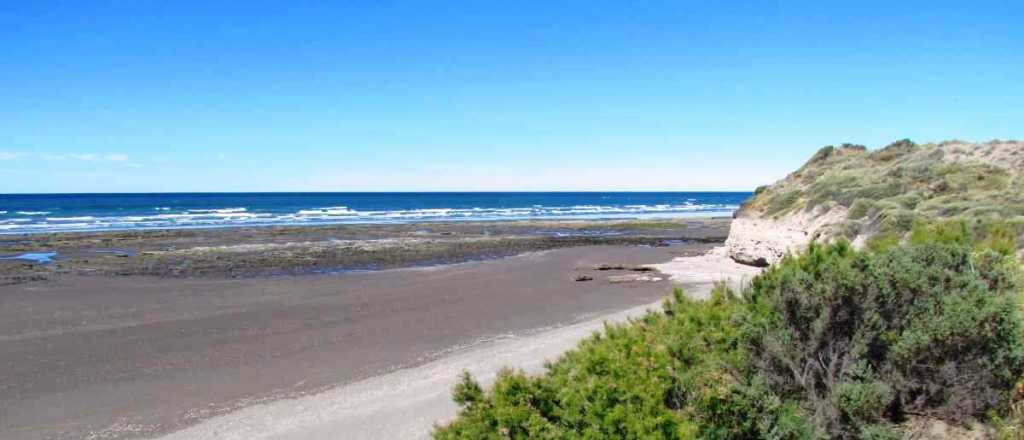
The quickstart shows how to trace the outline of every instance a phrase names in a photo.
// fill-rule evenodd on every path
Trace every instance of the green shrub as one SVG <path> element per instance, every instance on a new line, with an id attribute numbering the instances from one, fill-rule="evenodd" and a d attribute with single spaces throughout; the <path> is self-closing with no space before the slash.
<path id="1" fill-rule="evenodd" d="M 802 194 L 799 190 L 794 190 L 775 195 L 769 200 L 766 215 L 773 216 L 782 213 L 793 207 Z"/>
<path id="2" fill-rule="evenodd" d="M 609 325 L 548 366 L 545 375 L 533 376 L 504 369 L 486 392 L 465 372 L 452 393 L 460 408 L 458 419 L 433 431 L 436 439 L 771 439 L 786 440 L 855 439 L 887 440 L 901 438 L 891 427 L 907 414 L 932 416 L 956 422 L 990 413 L 1001 438 L 1017 440 L 1021 431 L 1013 426 L 1023 420 L 1021 404 L 1010 405 L 1015 388 L 1024 389 L 1024 330 L 1019 263 L 1006 253 L 1017 226 L 966 222 L 915 225 L 902 248 L 896 233 L 869 242 L 870 251 L 855 251 L 845 241 L 829 245 L 812 244 L 803 255 L 787 257 L 755 279 L 740 297 L 719 285 L 707 301 L 688 300 L 678 289 L 660 313 L 651 313 L 622 325 Z"/>
<path id="3" fill-rule="evenodd" d="M 860 234 L 863 229 L 863 225 L 861 222 L 848 220 L 833 226 L 834 230 L 834 237 L 841 237 L 852 240 Z"/>
<path id="4" fill-rule="evenodd" d="M 466 374 L 455 388 L 455 399 L 461 408 L 458 420 L 434 430 L 435 439 L 564 438 L 707 439 L 749 439 L 768 438 L 791 440 L 820 438 L 797 404 L 779 399 L 765 384 L 749 380 L 746 357 L 739 347 L 739 331 L 733 322 L 744 303 L 720 286 L 709 301 L 688 300 L 677 290 L 673 301 L 666 301 L 663 313 L 651 313 L 626 325 L 610 325 L 547 367 L 547 374 L 532 378 L 511 370 L 502 371 L 490 391 L 480 394 L 478 385 Z"/>
<path id="5" fill-rule="evenodd" d="M 890 199 L 893 202 L 897 204 L 902 208 L 912 210 L 916 209 L 917 207 L 924 199 L 919 193 L 915 192 L 911 192 L 899 195 Z"/>
<path id="6" fill-rule="evenodd" d="M 1006 170 L 990 165 L 975 164 L 969 165 L 951 164 L 942 169 L 944 176 L 944 184 L 942 188 L 948 192 L 966 192 L 974 190 L 983 191 L 996 191 L 1006 189 L 1009 184 L 1009 175 Z"/>
<path id="7" fill-rule="evenodd" d="M 829 157 L 833 154 L 835 150 L 835 146 L 828 145 L 818 150 L 811 158 L 808 162 L 810 164 L 819 162 L 823 161 Z"/>
<path id="8" fill-rule="evenodd" d="M 890 386 L 882 381 L 874 380 L 852 380 L 840 384 L 837 388 L 838 406 L 845 418 L 862 422 L 874 422 L 881 419 L 884 411 L 893 399 L 893 392 Z"/>
<path id="9" fill-rule="evenodd" d="M 468 406 L 473 404 L 482 400 L 483 396 L 483 391 L 479 384 L 476 382 L 468 372 L 463 372 L 453 391 L 453 399 L 459 406 Z"/>
<path id="10" fill-rule="evenodd" d="M 888 181 L 883 183 L 870 184 L 857 188 L 846 191 L 837 198 L 837 202 L 845 206 L 850 206 L 857 198 L 864 198 L 874 200 L 879 200 L 897 196 L 903 193 L 904 189 L 901 183 L 892 181 Z"/>
<path id="11" fill-rule="evenodd" d="M 912 152 L 917 146 L 915 143 L 908 139 L 903 139 L 892 143 L 870 154 L 871 159 L 881 162 L 887 162 L 908 154 Z"/>
<path id="12" fill-rule="evenodd" d="M 665 313 L 651 313 L 626 325 L 610 325 L 547 367 L 547 374 L 534 378 L 512 371 L 502 371 L 490 391 L 478 397 L 474 390 L 468 393 L 472 398 L 461 398 L 465 389 L 476 390 L 476 385 L 465 385 L 466 378 L 456 386 L 456 400 L 462 408 L 459 419 L 447 426 L 437 428 L 433 435 L 439 439 L 520 438 L 646 438 L 656 439 L 697 438 L 698 431 L 732 432 L 749 429 L 744 421 L 722 419 L 713 415 L 746 413 L 745 403 L 738 400 L 740 381 L 732 378 L 728 372 L 736 370 L 742 359 L 735 351 L 736 329 L 728 324 L 739 304 L 739 300 L 719 294 L 715 301 L 699 302 L 690 300 L 677 293 L 674 301 L 666 302 Z M 685 418 L 684 414 L 699 415 L 691 419 Z"/>
<path id="13" fill-rule="evenodd" d="M 849 209 L 847 218 L 850 220 L 859 220 L 867 216 L 867 215 L 874 205 L 873 201 L 870 199 L 861 198 L 854 200 Z"/>
<path id="14" fill-rule="evenodd" d="M 1018 241 L 1019 231 L 1012 223 L 1001 221 L 996 222 L 982 222 L 976 235 L 976 241 L 979 247 L 986 249 L 990 249 L 998 253 L 1009 256 L 1013 255 L 1017 250 L 1019 245 Z"/>
<path id="15" fill-rule="evenodd" d="M 744 337 L 754 368 L 781 398 L 801 400 L 819 428 L 834 438 L 857 438 L 865 426 L 873 425 L 882 417 L 897 421 L 905 411 L 956 420 L 980 415 L 1008 399 L 1008 392 L 1024 371 L 1024 330 L 1019 313 L 1016 263 L 990 250 L 977 251 L 945 235 L 940 242 L 918 242 L 873 253 L 857 252 L 844 242 L 826 246 L 812 245 L 804 256 L 787 258 L 755 279 L 745 295 L 750 303 L 743 319 Z"/>
<path id="16" fill-rule="evenodd" d="M 871 237 L 867 240 L 865 248 L 871 252 L 882 252 L 898 246 L 900 245 L 901 235 L 890 231 L 877 234 Z"/>
<path id="17" fill-rule="evenodd" d="M 991 418 L 996 431 L 995 440 L 1024 440 L 1024 396 L 1024 392 L 1019 391 L 1019 400 L 1011 406 L 1005 415 L 994 414 Z M 1018 390 L 1024 390 L 1024 380 L 1019 386 Z"/>
<path id="18" fill-rule="evenodd" d="M 1001 220 L 978 220 L 958 219 L 945 221 L 929 222 L 916 222 L 913 227 L 908 237 L 908 241 L 913 244 L 938 243 L 968 246 L 972 246 L 977 250 L 989 250 L 1005 256 L 1013 256 L 1018 248 L 1019 225 L 1014 223 Z"/>
<path id="19" fill-rule="evenodd" d="M 901 233 L 909 231 L 913 226 L 915 221 L 919 218 L 914 211 L 903 209 L 894 209 L 881 212 L 877 217 L 881 231 L 886 232 L 896 232 Z"/>
<path id="20" fill-rule="evenodd" d="M 820 177 L 809 187 L 808 191 L 810 200 L 809 205 L 812 207 L 832 201 L 848 206 L 853 201 L 843 202 L 847 197 L 847 191 L 851 188 L 859 187 L 859 177 L 853 174 L 836 172 L 830 172 Z"/>

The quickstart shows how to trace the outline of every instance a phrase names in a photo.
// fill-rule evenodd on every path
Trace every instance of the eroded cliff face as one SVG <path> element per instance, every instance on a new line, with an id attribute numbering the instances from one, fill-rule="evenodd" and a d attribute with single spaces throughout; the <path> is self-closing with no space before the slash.
<path id="1" fill-rule="evenodd" d="M 733 222 L 725 244 L 729 257 L 737 262 L 748 265 L 764 267 L 775 263 L 788 254 L 799 252 L 805 248 L 814 240 L 827 240 L 832 238 L 831 226 L 847 217 L 847 208 L 840 206 L 835 206 L 778 218 L 737 217 Z"/>

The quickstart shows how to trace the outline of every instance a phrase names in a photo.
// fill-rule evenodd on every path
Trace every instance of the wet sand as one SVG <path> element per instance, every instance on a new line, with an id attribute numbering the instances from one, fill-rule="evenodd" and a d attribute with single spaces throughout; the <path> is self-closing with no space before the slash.
<path id="1" fill-rule="evenodd" d="M 0 439 L 83 438 L 107 439 L 149 437 L 170 432 L 233 410 L 286 397 L 301 396 L 434 360 L 463 348 L 512 334 L 528 334 L 655 301 L 671 291 L 669 281 L 612 283 L 606 278 L 631 272 L 592 270 L 597 264 L 634 265 L 666 262 L 676 256 L 703 253 L 711 244 L 689 244 L 664 247 L 622 246 L 584 246 L 530 253 L 503 259 L 428 268 L 395 269 L 377 272 L 239 279 L 82 276 L 69 273 L 49 280 L 0 286 Z M 592 281 L 574 282 L 576 275 L 592 276 Z"/>

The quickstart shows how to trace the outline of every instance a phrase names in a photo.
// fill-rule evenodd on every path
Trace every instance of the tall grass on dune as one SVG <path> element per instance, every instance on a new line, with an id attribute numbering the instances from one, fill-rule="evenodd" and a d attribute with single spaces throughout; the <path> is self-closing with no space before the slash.
<path id="1" fill-rule="evenodd" d="M 918 144 L 904 139 L 872 152 L 859 145 L 825 146 L 799 169 L 772 185 L 758 188 L 754 196 L 744 203 L 736 215 L 742 217 L 785 218 L 798 214 L 814 215 L 835 210 L 846 209 L 846 218 L 819 233 L 828 238 L 843 237 L 850 239 L 878 234 L 904 236 L 916 222 L 956 219 L 980 223 L 998 223 L 1024 237 L 1024 142 L 996 141 L 983 144 L 971 144 L 955 141 L 932 144 Z"/>

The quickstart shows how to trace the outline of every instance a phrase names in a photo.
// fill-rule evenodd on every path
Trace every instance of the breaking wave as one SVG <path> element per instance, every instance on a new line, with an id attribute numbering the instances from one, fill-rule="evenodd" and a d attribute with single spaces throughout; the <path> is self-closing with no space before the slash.
<path id="1" fill-rule="evenodd" d="M 438 221 L 467 221 L 557 219 L 612 219 L 690 217 L 727 215 L 737 209 L 738 204 L 701 204 L 688 200 L 677 204 L 637 204 L 610 206 L 588 204 L 565 206 L 534 205 L 525 207 L 496 208 L 492 207 L 371 210 L 357 210 L 344 206 L 329 206 L 295 209 L 285 212 L 262 212 L 243 207 L 231 207 L 204 209 L 177 209 L 169 207 L 155 207 L 149 214 L 137 213 L 130 215 L 102 215 L 51 217 L 45 211 L 18 211 L 15 215 L 0 217 L 0 234 L 41 232 L 214 227 L 362 223 L 392 223 Z"/>

